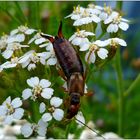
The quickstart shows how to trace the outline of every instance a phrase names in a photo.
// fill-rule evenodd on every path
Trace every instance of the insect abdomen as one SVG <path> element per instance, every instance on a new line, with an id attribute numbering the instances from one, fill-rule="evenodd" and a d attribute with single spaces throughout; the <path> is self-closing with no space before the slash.
<path id="1" fill-rule="evenodd" d="M 62 38 L 59 38 L 55 40 L 54 43 L 53 42 L 55 52 L 61 67 L 62 67 L 63 70 L 67 78 L 70 78 L 71 74 L 75 72 L 79 72 L 79 73 L 83 74 L 83 68 L 82 63 L 80 59 L 75 50 L 67 40 Z"/>

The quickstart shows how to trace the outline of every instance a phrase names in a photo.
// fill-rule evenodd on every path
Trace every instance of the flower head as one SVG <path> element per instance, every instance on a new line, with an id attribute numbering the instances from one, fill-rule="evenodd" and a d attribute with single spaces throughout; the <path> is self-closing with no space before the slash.
<path id="1" fill-rule="evenodd" d="M 19 64 L 21 64 L 23 68 L 27 67 L 29 71 L 36 68 L 36 64 L 40 62 L 41 64 L 45 65 L 46 63 L 46 59 L 49 57 L 47 52 L 37 53 L 33 50 L 32 50 L 30 51 L 29 51 L 19 58 Z"/>
<path id="2" fill-rule="evenodd" d="M 51 82 L 45 79 L 38 80 L 40 79 L 37 77 L 32 77 L 29 79 L 27 79 L 27 84 L 32 88 L 28 88 L 23 91 L 22 94 L 23 99 L 25 100 L 31 97 L 32 100 L 36 100 L 36 98 L 38 98 L 40 96 L 46 99 L 50 99 L 53 94 L 54 91 L 51 87 L 50 89 Z"/>
<path id="3" fill-rule="evenodd" d="M 44 113 L 42 117 L 42 120 L 45 122 L 51 121 L 52 119 L 53 118 L 58 121 L 61 121 L 63 119 L 64 115 L 64 111 L 62 109 L 58 108 L 62 103 L 64 101 L 58 97 L 52 97 L 50 101 L 50 105 L 52 106 L 48 109 L 50 112 L 51 113 Z"/>
<path id="4" fill-rule="evenodd" d="M 47 128 L 48 124 L 44 122 L 40 119 L 38 122 L 38 124 L 34 124 L 33 122 L 33 124 L 29 123 L 24 124 L 21 128 L 21 133 L 25 136 L 23 137 L 28 137 L 32 135 L 33 132 L 35 132 L 40 136 L 45 137 L 47 130 Z"/>
<path id="5" fill-rule="evenodd" d="M 20 108 L 22 104 L 22 102 L 20 98 L 16 98 L 13 100 L 11 100 L 11 97 L 8 97 L 4 103 L 0 106 L 0 115 L 3 119 L 3 123 L 6 124 L 11 124 L 14 119 L 20 120 L 23 116 L 24 114 L 24 110 L 21 108 Z"/>
<path id="6" fill-rule="evenodd" d="M 114 32 L 115 34 L 119 29 L 119 28 L 124 31 L 126 31 L 129 27 L 128 23 L 129 21 L 121 17 L 119 13 L 115 12 L 111 12 L 113 13 L 104 21 L 104 24 L 109 24 L 107 28 L 107 32 L 112 33 Z"/>
<path id="7" fill-rule="evenodd" d="M 94 36 L 95 34 L 91 32 L 87 32 L 84 30 L 76 30 L 78 31 L 74 33 L 69 39 L 69 42 L 70 40 L 72 44 L 78 46 L 86 46 L 89 42 L 88 38 L 86 37 L 90 36 Z"/>

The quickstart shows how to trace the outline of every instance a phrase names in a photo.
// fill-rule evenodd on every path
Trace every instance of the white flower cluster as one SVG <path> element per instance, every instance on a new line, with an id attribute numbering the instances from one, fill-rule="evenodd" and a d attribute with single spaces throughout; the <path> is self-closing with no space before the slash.
<path id="1" fill-rule="evenodd" d="M 27 84 L 31 87 L 26 89 L 22 91 L 22 99 L 18 98 L 11 100 L 11 97 L 9 97 L 5 100 L 1 106 L 0 104 L 0 117 L 3 124 L 10 124 L 15 120 L 21 120 L 24 115 L 24 109 L 20 107 L 23 105 L 23 101 L 28 99 L 30 98 L 34 101 L 35 101 L 40 97 L 41 97 L 48 100 L 48 102 L 47 103 L 41 102 L 39 107 L 39 111 L 42 116 L 40 120 L 39 119 L 38 124 L 34 123 L 30 123 L 28 122 L 24 124 L 21 128 L 21 132 L 24 136 L 25 137 L 29 137 L 33 132 L 37 132 L 38 135 L 41 136 L 45 137 L 47 130 L 48 123 L 54 118 L 56 121 L 60 121 L 62 120 L 64 116 L 64 112 L 60 107 L 63 102 L 63 100 L 58 97 L 54 96 L 54 89 L 51 88 L 51 83 L 49 80 L 43 79 L 39 80 L 39 78 L 37 77 L 32 77 L 29 79 L 27 79 Z M 47 104 L 47 109 L 46 107 Z"/>
<path id="2" fill-rule="evenodd" d="M 129 26 L 128 24 L 128 20 L 125 19 L 121 17 L 121 15 L 117 12 L 112 10 L 111 7 L 105 5 L 104 7 L 98 6 L 93 4 L 89 4 L 87 8 L 79 7 L 81 6 L 74 7 L 74 9 L 73 13 L 66 17 L 70 17 L 73 21 L 74 19 L 74 26 L 79 26 L 91 23 L 91 22 L 96 23 L 100 23 L 102 22 L 104 26 L 103 28 L 106 28 L 107 32 L 110 33 L 115 33 L 119 31 L 119 28 L 125 31 L 127 30 Z M 96 35 L 92 32 L 88 31 L 90 30 L 90 28 L 85 28 L 89 30 L 87 31 L 82 29 L 86 27 L 84 25 L 83 27 L 80 31 L 78 28 L 77 30 L 69 39 L 70 42 L 75 46 L 79 46 L 79 50 L 81 51 L 85 51 L 86 52 L 85 59 L 88 63 L 95 63 L 97 57 L 98 58 L 103 60 L 107 58 L 109 54 L 109 50 L 108 52 L 110 46 L 114 46 L 116 49 L 118 45 L 123 46 L 127 46 L 126 42 L 122 39 L 118 38 L 116 33 L 115 38 L 110 38 L 103 41 L 98 39 L 96 41 Z M 101 34 L 105 34 L 103 30 Z M 91 40 L 88 39 L 90 38 Z"/>
<path id="3" fill-rule="evenodd" d="M 96 24 L 101 22 L 106 25 L 107 25 L 107 32 L 110 33 L 115 33 L 119 31 L 119 28 L 124 31 L 126 31 L 127 30 L 129 26 L 128 23 L 129 21 L 123 18 L 122 17 L 117 11 L 113 11 L 111 8 L 111 7 L 105 5 L 104 7 L 98 6 L 99 5 L 89 4 L 87 8 L 81 7 L 79 5 L 76 7 L 74 7 L 74 9 L 72 13 L 65 18 L 71 17 L 70 18 L 75 21 L 74 22 L 73 25 L 76 26 L 80 26 L 91 23 L 96 23 Z"/>
<path id="4" fill-rule="evenodd" d="M 54 65 L 57 63 L 57 59 L 56 59 L 52 44 L 48 41 L 42 37 L 41 37 L 39 32 L 36 31 L 38 30 L 28 28 L 27 26 L 19 26 L 18 28 L 11 31 L 9 35 L 3 35 L 0 39 L 0 51 L 3 57 L 3 58 L 7 61 L 0 65 L 0 71 L 4 70 L 2 69 L 13 68 L 17 66 L 17 65 L 21 65 L 24 69 L 26 66 L 29 71 L 36 68 L 37 64 L 40 63 L 43 65 Z M 43 52 L 41 48 L 46 48 Z M 39 50 L 40 50 L 40 52 L 36 52 Z"/>

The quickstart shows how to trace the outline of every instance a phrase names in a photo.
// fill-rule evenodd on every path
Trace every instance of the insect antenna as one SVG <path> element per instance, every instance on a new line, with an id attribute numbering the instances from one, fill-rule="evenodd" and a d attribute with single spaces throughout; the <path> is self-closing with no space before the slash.
<path id="1" fill-rule="evenodd" d="M 60 21 L 60 23 L 58 31 L 58 37 L 63 38 L 64 38 L 62 31 L 62 21 Z"/>
<path id="2" fill-rule="evenodd" d="M 99 136 L 100 136 L 105 140 L 106 138 L 102 136 L 102 135 L 91 128 L 87 125 L 85 124 L 81 121 L 76 118 L 75 117 L 76 120 L 88 128 L 92 131 L 94 132 Z"/>

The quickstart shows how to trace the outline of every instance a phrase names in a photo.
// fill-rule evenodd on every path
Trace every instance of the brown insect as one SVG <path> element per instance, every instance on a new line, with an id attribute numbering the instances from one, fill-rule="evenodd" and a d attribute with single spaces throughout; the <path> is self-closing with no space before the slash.
<path id="1" fill-rule="evenodd" d="M 69 95 L 69 107 L 67 113 L 67 118 L 70 119 L 76 115 L 77 114 L 80 107 L 80 99 L 82 95 L 83 97 L 84 91 L 84 87 L 85 83 L 84 78 L 84 72 L 82 63 L 80 58 L 76 51 L 73 47 L 68 40 L 65 39 L 62 33 L 62 21 L 59 26 L 58 35 L 54 37 L 45 34 L 41 34 L 41 36 L 49 40 L 50 40 L 53 45 L 54 50 L 59 63 L 66 77 L 67 82 L 67 86 Z"/>

